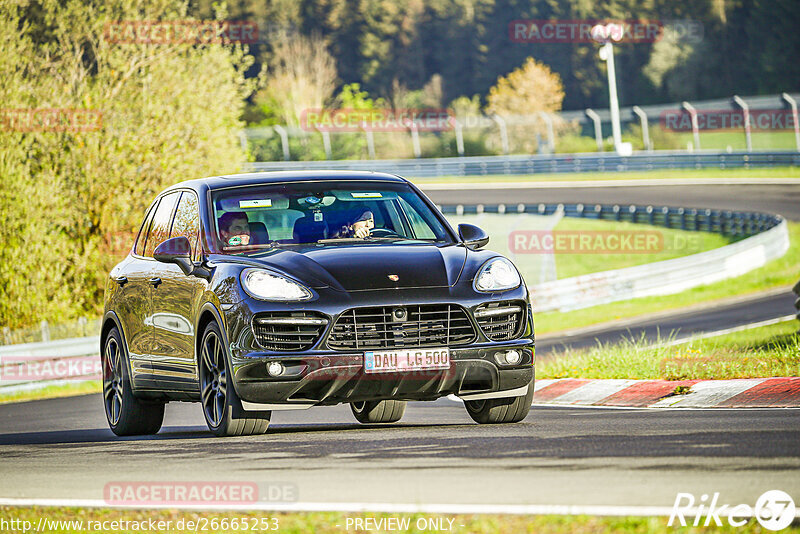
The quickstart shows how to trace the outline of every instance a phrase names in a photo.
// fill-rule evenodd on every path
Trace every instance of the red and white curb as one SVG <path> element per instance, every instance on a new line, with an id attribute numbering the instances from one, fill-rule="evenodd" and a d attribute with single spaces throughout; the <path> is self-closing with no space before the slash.
<path id="1" fill-rule="evenodd" d="M 777 377 L 773 378 L 718 380 L 688 380 L 678 381 L 656 380 L 569 379 L 539 379 L 535 383 L 533 404 L 654 408 L 777 408 L 800 407 L 800 377 Z"/>

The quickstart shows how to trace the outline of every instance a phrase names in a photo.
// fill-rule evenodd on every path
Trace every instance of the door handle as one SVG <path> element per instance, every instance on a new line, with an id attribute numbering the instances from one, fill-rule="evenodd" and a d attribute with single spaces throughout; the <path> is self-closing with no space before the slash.
<path id="1" fill-rule="evenodd" d="M 158 277 L 153 277 L 155 278 L 151 278 L 149 281 L 153 286 L 157 288 L 162 282 L 162 280 Z"/>
<path id="2" fill-rule="evenodd" d="M 119 277 L 114 279 L 117 284 L 121 287 L 123 287 L 128 281 L 127 277 L 123 276 Z"/>

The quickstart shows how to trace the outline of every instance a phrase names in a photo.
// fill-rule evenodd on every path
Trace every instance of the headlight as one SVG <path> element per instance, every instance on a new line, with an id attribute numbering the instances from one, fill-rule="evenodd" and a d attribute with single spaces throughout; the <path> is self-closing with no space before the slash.
<path id="1" fill-rule="evenodd" d="M 243 287 L 248 294 L 257 299 L 275 301 L 300 301 L 312 298 L 312 294 L 309 289 L 285 277 L 259 269 L 246 269 L 242 271 L 240 278 Z"/>
<path id="2" fill-rule="evenodd" d="M 474 286 L 477 291 L 486 292 L 493 292 L 504 291 L 516 288 L 521 284 L 521 279 L 518 272 L 512 263 L 508 259 L 500 257 L 487 261 L 478 272 L 475 278 Z"/>

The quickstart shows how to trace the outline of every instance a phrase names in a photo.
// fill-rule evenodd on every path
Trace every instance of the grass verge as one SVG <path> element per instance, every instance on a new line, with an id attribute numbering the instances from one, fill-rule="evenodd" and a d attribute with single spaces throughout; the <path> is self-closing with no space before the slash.
<path id="1" fill-rule="evenodd" d="M 646 171 L 602 172 L 550 173 L 516 175 L 448 176 L 419 178 L 411 176 L 412 181 L 421 186 L 430 183 L 462 183 L 466 185 L 472 183 L 513 182 L 566 181 L 624 180 L 647 179 L 682 179 L 705 178 L 741 179 L 748 178 L 800 178 L 800 167 L 796 166 L 786 167 L 764 167 L 721 169 L 717 168 L 695 169 L 673 169 Z"/>
<path id="2" fill-rule="evenodd" d="M 489 248 L 512 259 L 529 285 L 535 285 L 543 273 L 555 259 L 555 273 L 559 279 L 608 270 L 617 269 L 671 259 L 718 248 L 730 243 L 731 239 L 721 235 L 707 232 L 697 232 L 663 228 L 634 223 L 564 217 L 558 222 L 553 230 L 563 237 L 566 248 L 573 247 L 577 252 L 577 246 L 567 244 L 585 236 L 594 240 L 589 248 L 595 248 L 599 252 L 587 253 L 557 252 L 553 254 L 543 250 L 543 229 L 552 223 L 552 218 L 529 214 L 483 214 L 478 215 L 448 216 L 452 224 L 469 223 L 479 226 L 495 238 L 489 243 Z M 611 243 L 607 238 L 614 233 L 617 238 L 624 235 L 638 236 L 643 243 L 617 253 L 600 251 Z M 645 245 L 644 239 L 655 237 L 655 246 Z M 513 230 L 514 239 L 522 238 L 520 242 L 511 243 L 509 239 Z"/>
<path id="3" fill-rule="evenodd" d="M 93 393 L 99 393 L 102 389 L 102 385 L 100 380 L 93 380 L 75 383 L 55 384 L 41 388 L 4 393 L 0 391 L 0 404 L 52 398 L 64 397 L 78 395 Z"/>
<path id="4" fill-rule="evenodd" d="M 595 378 L 618 379 L 664 379 L 668 380 L 762 378 L 778 376 L 800 376 L 800 338 L 798 322 L 794 320 L 716 337 L 693 341 L 675 346 L 649 346 L 641 340 L 630 340 L 622 343 L 601 345 L 587 350 L 569 350 L 538 360 L 536 368 L 537 378 Z"/>
<path id="5" fill-rule="evenodd" d="M 49 532 L 147 532 L 149 526 L 155 524 L 152 531 L 169 532 L 194 532 L 198 523 L 207 527 L 196 530 L 206 532 L 254 532 L 267 530 L 288 534 L 312 532 L 321 533 L 398 531 L 416 533 L 444 530 L 465 533 L 597 533 L 662 533 L 675 532 L 675 527 L 669 527 L 667 517 L 631 517 L 494 515 L 454 515 L 450 516 L 411 514 L 349 514 L 333 512 L 275 513 L 184 512 L 173 510 L 127 510 L 51 507 L 0 507 L 0 521 L 28 521 L 32 531 L 43 520 L 48 520 Z M 409 525 L 409 529 L 356 528 L 356 519 L 376 521 L 390 518 Z M 754 518 L 736 529 L 727 525 L 713 530 L 720 532 L 763 532 Z M 708 527 L 681 527 L 679 532 L 692 533 L 708 532 Z M 237 525 L 245 524 L 254 528 L 237 529 L 231 528 L 235 518 Z M 791 526 L 782 532 L 800 532 L 800 526 Z M 438 520 L 446 528 L 438 529 L 429 525 Z M 23 532 L 22 528 L 3 528 L 7 532 Z M 103 528 L 103 522 L 110 527 L 113 521 L 118 521 L 117 528 Z M 277 522 L 278 529 L 271 530 L 265 527 L 276 524 L 273 519 Z M 82 528 L 77 528 L 77 522 L 81 522 Z M 159 529 L 158 521 L 164 521 Z M 187 528 L 191 520 L 193 528 Z M 64 521 L 73 523 L 70 527 Z"/>
<path id="6" fill-rule="evenodd" d="M 792 286 L 800 277 L 800 223 L 789 222 L 790 247 L 785 255 L 741 276 L 695 288 L 676 294 L 635 299 L 566 312 L 546 312 L 536 314 L 536 333 L 541 334 L 576 328 L 580 328 L 615 320 L 634 317 L 645 314 L 679 309 L 698 304 L 705 304 L 724 298 L 753 294 L 771 289 Z M 533 299 L 534 313 L 536 310 L 535 293 Z"/>

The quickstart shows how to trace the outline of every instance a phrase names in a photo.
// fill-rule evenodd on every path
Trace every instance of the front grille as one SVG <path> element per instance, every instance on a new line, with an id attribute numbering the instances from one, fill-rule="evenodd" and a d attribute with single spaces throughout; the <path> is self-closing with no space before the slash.
<path id="1" fill-rule="evenodd" d="M 320 315 L 307 312 L 270 312 L 256 315 L 253 320 L 253 328 L 256 341 L 264 349 L 273 351 L 290 352 L 307 350 L 316 344 L 329 321 Z"/>
<path id="2" fill-rule="evenodd" d="M 502 341 L 514 339 L 519 336 L 523 321 L 524 315 L 525 303 L 521 301 L 501 301 L 497 302 L 484 304 L 478 307 L 475 312 L 475 316 L 477 321 L 487 338 L 493 341 Z"/>
<path id="3" fill-rule="evenodd" d="M 432 345 L 446 346 L 467 344 L 475 339 L 475 330 L 465 310 L 459 306 L 450 304 L 436 304 L 387 307 L 352 308 L 341 315 L 332 328 L 328 340 L 329 347 L 337 350 L 415 347 Z"/>

